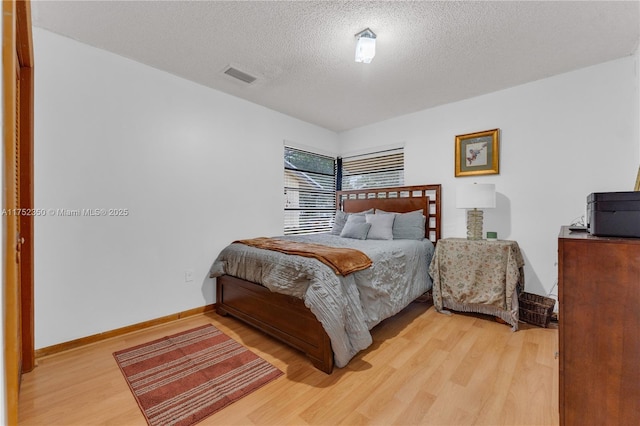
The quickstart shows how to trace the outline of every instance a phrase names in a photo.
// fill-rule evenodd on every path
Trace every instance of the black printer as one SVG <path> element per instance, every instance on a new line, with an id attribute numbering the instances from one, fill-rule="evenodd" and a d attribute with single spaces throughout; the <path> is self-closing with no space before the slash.
<path id="1" fill-rule="evenodd" d="M 640 191 L 630 191 L 626 192 L 617 192 L 595 193 L 590 194 L 587 198 L 587 228 L 590 233 L 595 236 L 630 237 L 635 237 L 640 238 Z"/>

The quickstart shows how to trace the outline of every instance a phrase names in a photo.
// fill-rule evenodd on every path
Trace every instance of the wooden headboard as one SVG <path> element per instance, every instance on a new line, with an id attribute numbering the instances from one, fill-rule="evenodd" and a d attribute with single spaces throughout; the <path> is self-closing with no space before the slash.
<path id="1" fill-rule="evenodd" d="M 433 184 L 432 185 L 410 186 L 342 191 L 337 191 L 336 198 L 336 208 L 348 212 L 360 212 L 371 208 L 375 208 L 390 212 L 404 213 L 422 209 L 426 218 L 425 237 L 435 243 L 440 239 L 441 233 L 441 184 Z"/>

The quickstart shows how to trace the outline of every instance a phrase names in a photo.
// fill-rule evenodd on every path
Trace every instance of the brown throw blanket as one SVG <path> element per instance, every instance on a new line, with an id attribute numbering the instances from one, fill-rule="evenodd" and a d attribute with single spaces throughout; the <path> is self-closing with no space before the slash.
<path id="1" fill-rule="evenodd" d="M 345 276 L 351 273 L 368 268 L 372 263 L 371 259 L 364 253 L 358 250 L 349 248 L 333 247 L 318 244 L 298 242 L 272 238 L 261 237 L 257 238 L 233 241 L 239 243 L 258 248 L 276 251 L 288 254 L 314 258 L 319 260 L 333 269 L 336 274 Z"/>

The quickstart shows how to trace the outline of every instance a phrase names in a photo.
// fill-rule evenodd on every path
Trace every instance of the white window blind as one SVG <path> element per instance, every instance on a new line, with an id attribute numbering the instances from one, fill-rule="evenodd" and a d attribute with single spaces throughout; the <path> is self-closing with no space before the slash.
<path id="1" fill-rule="evenodd" d="M 335 158 L 285 146 L 284 151 L 284 192 L 285 196 L 284 217 L 284 235 L 330 232 L 335 212 L 336 170 L 336 163 Z"/>
<path id="2" fill-rule="evenodd" d="M 363 155 L 342 158 L 342 190 L 365 189 L 370 188 L 404 186 L 404 148 L 398 148 L 390 150 Z"/>

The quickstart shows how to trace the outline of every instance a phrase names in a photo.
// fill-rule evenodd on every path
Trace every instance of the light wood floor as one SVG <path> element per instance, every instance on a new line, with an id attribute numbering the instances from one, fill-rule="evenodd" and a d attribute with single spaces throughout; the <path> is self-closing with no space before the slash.
<path id="1" fill-rule="evenodd" d="M 112 355 L 114 351 L 208 323 L 212 324 L 285 372 L 281 377 L 206 419 L 201 425 L 333 425 L 386 424 L 409 425 L 558 425 L 558 362 L 555 356 L 558 346 L 558 329 L 543 329 L 525 324 L 516 332 L 488 317 L 457 313 L 451 316 L 436 313 L 431 304 L 413 303 L 401 313 L 381 324 L 373 330 L 374 344 L 354 358 L 347 367 L 328 375 L 315 369 L 304 356 L 232 318 L 210 313 L 199 315 L 40 359 L 34 371 L 24 375 L 19 404 L 19 425 L 146 425 L 145 421 Z"/>

